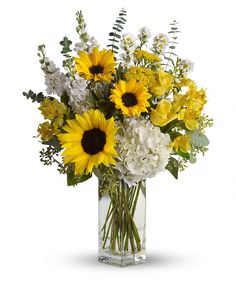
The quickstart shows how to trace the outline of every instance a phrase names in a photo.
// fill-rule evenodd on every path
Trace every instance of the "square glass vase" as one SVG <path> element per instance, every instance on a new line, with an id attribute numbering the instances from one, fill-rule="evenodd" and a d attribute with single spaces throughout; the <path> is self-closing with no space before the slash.
<path id="1" fill-rule="evenodd" d="M 146 180 L 142 180 L 135 185 L 130 187 L 122 180 L 118 178 L 111 178 L 108 180 L 101 177 L 99 179 L 99 184 L 98 223 L 99 230 L 98 235 L 99 248 L 98 255 L 98 261 L 104 263 L 122 267 L 146 262 L 146 249 L 145 245 L 146 239 Z"/>

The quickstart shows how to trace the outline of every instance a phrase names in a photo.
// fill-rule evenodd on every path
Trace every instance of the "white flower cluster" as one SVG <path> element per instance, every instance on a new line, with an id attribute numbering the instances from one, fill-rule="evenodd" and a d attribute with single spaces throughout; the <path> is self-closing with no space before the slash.
<path id="1" fill-rule="evenodd" d="M 47 69 L 47 70 L 45 73 L 45 85 L 47 86 L 46 91 L 49 94 L 56 94 L 59 96 L 61 96 L 62 95 L 64 90 L 65 90 L 64 86 L 65 80 L 65 74 L 62 73 L 59 68 L 57 68 L 54 62 L 49 60 L 48 58 L 45 58 L 44 63 L 46 63 Z"/>
<path id="2" fill-rule="evenodd" d="M 75 75 L 75 79 L 72 80 L 71 78 L 66 78 L 65 87 L 67 94 L 69 98 L 68 104 L 71 106 L 74 113 L 78 114 L 82 114 L 87 111 L 90 107 L 88 103 L 89 101 L 89 92 L 87 88 L 87 81 L 78 75 Z"/>
<path id="3" fill-rule="evenodd" d="M 84 50 L 90 53 L 92 52 L 93 48 L 98 47 L 99 47 L 98 41 L 94 38 L 96 37 L 90 37 L 88 41 L 86 43 L 82 41 L 79 41 L 81 42 L 75 44 L 74 49 L 78 54 L 80 51 L 84 51 Z"/>
<path id="4" fill-rule="evenodd" d="M 74 78 L 68 77 L 56 67 L 55 63 L 47 58 L 45 58 L 43 68 L 45 74 L 45 78 L 46 92 L 49 94 L 55 94 L 60 97 L 65 91 L 67 94 L 69 99 L 68 102 L 74 112 L 74 113 L 81 114 L 90 109 L 89 102 L 89 91 L 87 88 L 87 84 L 86 80 L 81 77 L 77 74 L 75 74 Z M 47 67 L 45 70 L 45 65 Z"/>
<path id="5" fill-rule="evenodd" d="M 193 71 L 193 62 L 187 59 L 183 59 L 182 61 L 182 58 L 179 62 L 179 69 L 183 72 L 181 73 L 186 74 L 192 71 Z"/>
<path id="6" fill-rule="evenodd" d="M 136 45 L 135 41 L 135 37 L 131 34 L 127 33 L 128 34 L 124 34 L 122 37 L 121 42 L 120 40 L 120 45 L 123 50 L 126 50 L 135 49 Z"/>
<path id="7" fill-rule="evenodd" d="M 161 55 L 164 53 L 166 46 L 167 48 L 168 42 L 169 41 L 167 36 L 163 34 L 157 34 L 153 39 L 153 41 L 152 48 L 155 53 L 159 55 Z"/>
<path id="8" fill-rule="evenodd" d="M 117 165 L 116 163 L 116 168 L 121 174 L 120 178 L 123 178 L 126 183 L 130 186 L 135 185 L 139 181 L 146 178 L 154 177 L 159 172 L 164 170 L 168 162 L 171 150 L 169 146 L 171 141 L 169 135 L 161 132 L 159 127 L 154 126 L 148 119 L 127 118 L 121 126 L 120 132 L 117 136 L 118 143 L 117 150 L 119 155 Z"/>
<path id="9" fill-rule="evenodd" d="M 146 27 L 142 27 L 139 31 L 138 37 L 142 43 L 142 44 L 146 44 L 148 40 L 151 36 L 151 34 L 150 30 Z"/>

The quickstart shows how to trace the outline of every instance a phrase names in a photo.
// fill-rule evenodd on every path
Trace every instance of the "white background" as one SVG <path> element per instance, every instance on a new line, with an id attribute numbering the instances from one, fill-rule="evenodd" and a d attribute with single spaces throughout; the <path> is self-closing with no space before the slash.
<path id="1" fill-rule="evenodd" d="M 236 98 L 235 83 L 236 79 L 235 11 L 232 1 L 185 1 L 181 0 L 157 1 L 148 0 L 138 1 L 74 1 L 70 0 L 64 1 L 13 1 L 1 1 L 0 82 L 1 147 L 0 232 L 0 282 L 6 283 L 21 282 L 27 283 L 78 282 L 92 280 L 96 282 L 117 282 L 132 280 L 137 282 L 152 281 L 163 283 L 236 282 L 236 198 L 235 183 L 236 137 L 235 132 Z M 44 90 L 44 82 L 36 54 L 38 44 L 45 43 L 47 47 L 47 55 L 59 65 L 62 59 L 58 42 L 66 35 L 75 42 L 77 41 L 75 14 L 77 10 L 82 9 L 88 24 L 88 31 L 97 38 L 102 46 L 106 46 L 108 33 L 122 5 L 128 12 L 128 21 L 125 30 L 135 34 L 141 26 L 150 27 L 152 34 L 168 32 L 170 20 L 177 19 L 181 30 L 178 51 L 179 55 L 195 62 L 195 70 L 191 77 L 200 85 L 207 88 L 208 100 L 206 112 L 215 119 L 215 126 L 207 132 L 212 144 L 205 158 L 199 158 L 199 162 L 180 175 L 179 181 L 174 180 L 168 172 L 161 174 L 154 179 L 148 180 L 147 203 L 147 248 L 148 260 L 146 264 L 122 269 L 97 263 L 97 182 L 95 178 L 75 188 L 67 188 L 64 176 L 58 175 L 55 168 L 43 166 L 38 159 L 39 143 L 31 137 L 36 134 L 37 124 L 43 120 L 37 109 L 37 105 L 25 100 L 21 93 L 30 89 L 36 92 Z"/>

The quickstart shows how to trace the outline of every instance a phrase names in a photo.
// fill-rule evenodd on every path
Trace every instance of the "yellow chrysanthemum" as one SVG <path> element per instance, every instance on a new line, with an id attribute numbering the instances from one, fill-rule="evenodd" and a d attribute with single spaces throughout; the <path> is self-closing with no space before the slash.
<path id="1" fill-rule="evenodd" d="M 138 59 L 142 59 L 146 61 L 154 63 L 159 62 L 160 62 L 160 58 L 155 54 L 148 52 L 144 50 L 135 50 L 134 55 L 134 57 Z"/>
<path id="2" fill-rule="evenodd" d="M 80 74 L 82 76 L 87 80 L 102 81 L 106 81 L 110 82 L 112 79 L 112 74 L 115 74 L 115 66 L 116 64 L 114 60 L 114 54 L 112 50 L 104 50 L 100 51 L 97 47 L 92 50 L 92 53 L 88 54 L 88 53 L 84 51 L 80 51 L 79 54 L 79 58 L 74 57 L 75 63 L 75 68 L 76 72 Z"/>
<path id="3" fill-rule="evenodd" d="M 94 166 L 98 166 L 99 164 L 103 164 L 107 166 L 110 164 L 115 164 L 116 162 L 114 158 L 118 154 L 114 148 L 116 141 L 115 137 L 116 131 L 115 123 L 113 117 L 108 120 L 105 119 L 104 114 L 97 110 L 91 110 L 81 115 L 76 114 L 76 118 L 72 120 L 67 120 L 68 125 L 64 126 L 63 128 L 67 133 L 60 134 L 58 137 L 64 150 L 62 154 L 64 157 L 64 163 L 75 163 L 75 174 L 81 174 L 85 172 L 86 174 L 91 173 Z"/>
<path id="4" fill-rule="evenodd" d="M 150 106 L 148 100 L 151 96 L 147 91 L 144 85 L 138 82 L 134 79 L 133 78 L 126 82 L 122 80 L 121 80 L 116 84 L 114 89 L 112 89 L 110 97 L 110 100 L 114 102 L 117 109 L 120 109 L 123 115 L 128 116 L 133 116 L 135 115 L 140 116 L 141 112 L 148 112 L 147 107 L 149 107 Z"/>
<path id="5" fill-rule="evenodd" d="M 147 88 L 152 86 L 155 82 L 154 76 L 154 72 L 151 69 L 143 67 L 137 67 L 133 66 L 131 67 L 130 67 L 125 75 L 125 77 L 128 81 L 129 80 L 132 78 L 134 78 L 136 81 L 141 83 L 147 87 Z"/>
<path id="6" fill-rule="evenodd" d="M 176 137 L 172 143 L 170 144 L 172 148 L 173 147 L 176 152 L 180 151 L 184 153 L 187 153 L 189 150 L 191 146 L 190 143 L 190 137 L 187 135 L 183 135 Z"/>

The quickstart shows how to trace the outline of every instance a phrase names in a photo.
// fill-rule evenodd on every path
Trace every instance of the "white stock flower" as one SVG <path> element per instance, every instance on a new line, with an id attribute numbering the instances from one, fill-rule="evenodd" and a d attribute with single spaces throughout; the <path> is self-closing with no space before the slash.
<path id="1" fill-rule="evenodd" d="M 49 94 L 56 94 L 59 96 L 63 95 L 65 79 L 65 74 L 60 71 L 59 68 L 57 68 L 54 62 L 48 60 L 47 70 L 48 70 L 46 74 L 45 75 L 45 85 L 47 86 L 46 91 Z"/>
<path id="2" fill-rule="evenodd" d="M 87 88 L 87 81 L 78 75 L 75 75 L 75 79 L 73 81 L 71 78 L 67 78 L 66 81 L 65 86 L 69 100 L 68 103 L 71 107 L 74 113 L 81 114 L 88 110 L 90 107 L 88 103 L 89 93 L 88 89 Z"/>
<path id="3" fill-rule="evenodd" d="M 164 170 L 168 162 L 171 150 L 169 146 L 171 141 L 169 135 L 161 132 L 159 127 L 154 126 L 148 119 L 127 118 L 121 126 L 120 132 L 117 136 L 118 144 L 117 149 L 119 156 L 116 166 L 125 182 L 130 186 L 135 185 L 139 181 L 146 178 L 154 177 L 159 172 Z"/>
<path id="4" fill-rule="evenodd" d="M 78 54 L 80 51 L 83 51 L 87 49 L 87 44 L 81 41 L 82 42 L 76 43 L 75 42 L 74 48 L 74 52 L 75 50 Z"/>
<path id="5" fill-rule="evenodd" d="M 88 41 L 89 42 L 85 42 L 87 43 L 81 41 L 81 42 L 75 44 L 74 46 L 74 50 L 78 53 L 81 51 L 86 51 L 90 53 L 92 52 L 93 48 L 98 47 L 99 47 L 98 41 L 94 38 L 96 37 L 90 37 Z"/>

